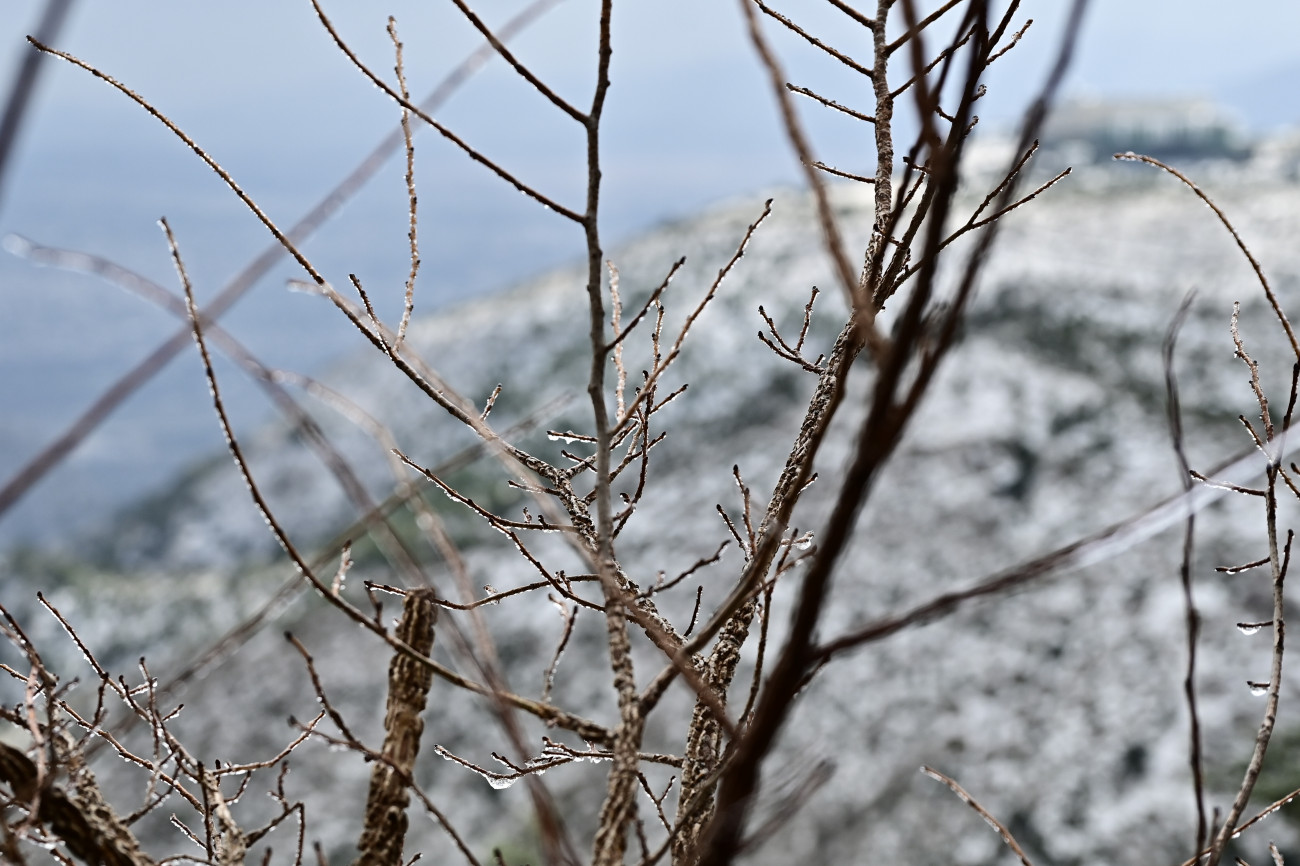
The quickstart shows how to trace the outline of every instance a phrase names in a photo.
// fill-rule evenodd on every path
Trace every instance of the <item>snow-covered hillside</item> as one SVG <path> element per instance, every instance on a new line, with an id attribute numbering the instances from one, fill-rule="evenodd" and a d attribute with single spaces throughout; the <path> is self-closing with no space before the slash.
<path id="1" fill-rule="evenodd" d="M 876 619 L 1066 543 L 1150 506 L 1182 488 L 1165 425 L 1160 341 L 1186 291 L 1199 291 L 1177 353 L 1191 463 L 1204 470 L 1250 444 L 1236 416 L 1257 414 L 1244 365 L 1234 359 L 1228 324 L 1234 299 L 1242 301 L 1242 332 L 1275 402 L 1284 406 L 1292 360 L 1250 269 L 1211 213 L 1185 189 L 1153 171 L 1102 171 L 1070 179 L 1008 219 L 964 333 L 868 506 L 839 578 L 827 634 Z M 1182 684 L 1186 652 L 1176 530 L 1091 568 L 985 603 L 836 661 L 806 693 L 784 738 L 776 774 L 794 785 L 815 761 L 831 761 L 836 774 L 758 856 L 761 862 L 994 863 L 1002 856 L 1000 840 L 948 791 L 916 772 L 925 763 L 952 775 L 1009 825 L 1039 864 L 1176 862 L 1187 856 L 1195 829 Z M 771 488 L 796 430 L 814 377 L 776 357 L 758 341 L 760 303 L 784 327 L 797 327 L 811 286 L 833 289 L 809 203 L 800 193 L 777 191 L 771 216 L 698 324 L 671 382 L 691 388 L 658 418 L 668 431 L 621 552 L 633 574 L 677 573 L 728 537 L 714 506 L 738 507 L 733 464 L 760 498 Z M 25 614 L 45 642 L 60 641 L 29 603 L 33 589 L 45 585 L 103 656 L 126 666 L 144 652 L 156 671 L 172 669 L 258 605 L 290 576 L 233 466 L 217 457 L 134 509 L 87 546 L 93 565 L 28 555 L 11 563 L 0 601 Z M 520 440 L 537 450 L 558 449 L 544 430 L 586 430 L 584 275 L 572 268 L 413 325 L 411 343 L 456 388 L 480 405 L 498 382 L 504 386 L 491 419 L 501 431 L 542 411 Z M 283 609 L 240 653 L 222 659 L 184 692 L 183 728 L 214 758 L 264 753 L 287 736 L 284 717 L 313 715 L 310 685 L 278 635 L 288 627 L 318 654 L 329 685 L 372 737 L 381 718 L 387 651 L 320 605 L 301 598 Z M 1210 782 L 1219 805 L 1237 785 L 1264 704 L 1245 684 L 1268 676 L 1268 635 L 1243 636 L 1234 623 L 1269 618 L 1269 583 L 1261 570 L 1228 577 L 1212 570 L 1263 555 L 1261 501 L 1236 496 L 1200 517 L 1195 577 L 1204 624 L 1198 671 Z M 688 259 L 665 296 L 670 325 L 692 307 L 763 206 L 758 199 L 728 203 L 700 217 L 664 226 L 611 253 L 633 310 L 681 255 Z M 269 427 L 248 443 L 254 471 L 283 523 L 306 550 L 323 544 L 357 516 L 331 475 L 284 427 Z M 324 380 L 388 426 L 401 449 L 430 467 L 457 458 L 471 440 L 376 353 L 341 359 Z M 1292 308 L 1300 299 L 1300 186 L 1230 175 L 1211 188 Z M 498 791 L 428 751 L 423 776 L 454 818 L 492 845 L 528 837 L 522 791 Z M 318 822 L 312 829 L 342 856 L 358 828 L 368 767 L 321 749 L 296 762 Z M 561 623 L 542 598 L 487 608 L 516 691 L 535 696 Z M 605 723 L 614 719 L 595 619 L 578 632 L 559 669 L 555 696 Z M 438 501 L 478 583 L 504 589 L 533 579 L 528 563 L 448 501 Z M 504 743 L 480 736 L 491 714 L 462 695 L 445 695 L 430 709 L 425 738 L 482 757 Z M 393 488 L 387 455 L 368 433 L 330 407 L 304 398 L 338 448 L 354 460 L 378 501 Z M 1300 706 L 1286 680 L 1279 732 L 1260 797 L 1299 786 Z M 816 533 L 858 413 L 850 401 L 819 461 L 820 479 L 793 524 Z M 500 471 L 483 459 L 454 469 L 456 480 L 499 508 L 517 507 Z M 545 779 L 575 811 L 599 792 L 600 766 L 552 770 Z M 809 339 L 813 356 L 827 349 L 843 318 L 842 299 L 823 291 Z M 857 248 L 869 227 L 871 200 L 859 190 L 839 187 L 835 201 Z M 715 604 L 740 562 L 735 554 L 693 578 Z M 651 731 L 652 747 L 680 752 L 683 728 Z M 628 343 L 630 371 L 648 364 L 644 338 Z M 358 546 L 365 576 L 390 580 L 380 563 Z M 664 612 L 685 624 L 694 595 Z M 1291 825 L 1276 819 L 1266 832 L 1291 843 Z M 446 845 L 433 827 L 420 827 L 433 851 Z"/>

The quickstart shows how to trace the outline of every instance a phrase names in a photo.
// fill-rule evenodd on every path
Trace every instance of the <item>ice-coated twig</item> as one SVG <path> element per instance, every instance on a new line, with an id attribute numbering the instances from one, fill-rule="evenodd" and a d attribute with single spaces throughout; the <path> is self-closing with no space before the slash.
<path id="1" fill-rule="evenodd" d="M 1005 843 L 1017 856 L 1024 866 L 1033 866 L 1027 855 L 1011 833 L 1002 823 L 983 807 L 954 780 L 942 773 L 928 766 L 923 766 L 920 772 L 944 784 L 965 803 L 984 819 L 1002 838 Z"/>
<path id="2" fill-rule="evenodd" d="M 658 347 L 658 329 L 656 329 L 656 359 L 642 389 L 628 405 L 614 426 L 613 432 L 617 433 L 633 421 L 639 404 L 647 399 L 663 373 L 678 357 L 691 328 L 704 310 L 715 297 L 720 286 L 727 276 L 743 256 L 755 232 L 771 213 L 772 200 L 768 198 L 759 217 L 749 225 L 734 253 L 720 270 L 704 295 L 685 319 L 674 342 L 667 352 L 660 358 Z"/>
<path id="3" fill-rule="evenodd" d="M 1296 358 L 1300 362 L 1300 342 L 1260 264 L 1224 211 L 1196 184 L 1182 172 L 1151 156 L 1129 152 L 1114 155 L 1114 159 L 1141 162 L 1158 168 L 1178 179 L 1210 208 L 1230 235 L 1252 268 L 1274 313 L 1287 336 Z"/>
<path id="4" fill-rule="evenodd" d="M 774 10 L 761 0 L 749 0 L 765 14 L 777 21 L 787 29 L 799 36 L 811 45 L 842 63 L 849 68 L 869 78 L 874 76 L 874 71 L 858 62 L 848 55 L 836 49 L 820 39 L 814 36 L 790 18 Z"/>
<path id="5" fill-rule="evenodd" d="M 366 66 L 342 38 L 324 12 L 317 0 L 311 0 L 319 19 L 340 50 L 360 72 L 397 104 L 425 122 L 458 148 L 472 160 L 484 166 L 514 188 L 551 210 L 575 222 L 581 223 L 585 220 L 582 215 L 554 201 L 518 179 L 512 174 L 484 155 L 422 109 L 405 98 Z"/>
<path id="6" fill-rule="evenodd" d="M 410 121 L 410 111 L 403 106 L 400 114 L 405 153 L 405 180 L 408 196 L 408 231 L 410 266 L 405 286 L 403 310 L 397 334 L 396 346 L 400 349 L 404 341 L 414 307 L 414 289 L 421 262 L 418 244 L 418 200 L 414 177 L 414 147 Z M 403 44 L 398 37 L 395 18 L 389 15 L 387 30 L 394 47 L 395 59 L 395 73 L 402 98 L 409 101 L 410 95 L 407 87 L 403 57 Z"/>
<path id="7" fill-rule="evenodd" d="M 868 123 L 875 123 L 875 118 L 871 116 L 857 111 L 819 94 L 809 88 L 788 83 L 785 85 L 791 92 L 800 94 L 809 97 L 827 107 Z"/>

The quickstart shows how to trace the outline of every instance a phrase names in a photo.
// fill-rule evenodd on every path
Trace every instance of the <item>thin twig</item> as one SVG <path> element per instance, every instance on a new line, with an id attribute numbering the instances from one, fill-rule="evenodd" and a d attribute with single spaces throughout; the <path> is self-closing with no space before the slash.
<path id="1" fill-rule="evenodd" d="M 947 0 L 949 1 L 897 38 L 886 47 L 886 54 L 892 54 L 911 40 L 917 37 L 920 32 L 936 21 L 963 0 Z"/>
<path id="2" fill-rule="evenodd" d="M 869 78 L 873 77 L 874 71 L 814 36 L 788 17 L 772 9 L 761 0 L 750 0 L 765 14 L 779 22 L 789 30 L 802 38 L 810 44 L 837 60 L 849 68 Z"/>
<path id="3" fill-rule="evenodd" d="M 1159 168 L 1173 176 L 1183 183 L 1212 210 L 1236 243 L 1239 249 L 1246 258 L 1260 283 L 1267 299 L 1289 340 L 1294 353 L 1300 362 L 1300 342 L 1265 274 L 1262 267 L 1225 213 L 1203 190 L 1182 172 L 1153 157 L 1129 152 L 1121 154 L 1115 154 L 1114 159 L 1142 162 Z"/>
<path id="4" fill-rule="evenodd" d="M 418 219 L 417 215 L 418 201 L 414 177 L 414 149 L 410 121 L 410 111 L 403 106 L 400 114 L 404 141 L 406 162 L 405 179 L 408 196 L 408 235 L 410 255 L 410 268 L 405 287 L 403 311 L 398 330 L 396 345 L 400 349 L 404 341 L 414 307 L 414 288 L 421 262 L 418 247 Z M 410 100 L 406 80 L 403 59 L 403 45 L 397 34 L 395 17 L 390 16 L 388 20 L 388 31 L 395 50 L 395 73 L 403 100 Z"/>
<path id="5" fill-rule="evenodd" d="M 851 309 L 855 312 L 854 320 L 861 340 L 868 345 L 877 362 L 881 361 L 887 353 L 887 339 L 876 330 L 875 311 L 859 296 L 858 285 L 844 247 L 840 231 L 831 206 L 826 188 L 814 165 L 816 161 L 792 101 L 784 85 L 786 78 L 762 31 L 751 3 L 757 3 L 766 11 L 758 0 L 740 0 L 745 17 L 751 42 L 768 74 L 769 82 L 778 104 L 786 134 L 804 170 L 805 178 L 814 195 L 823 241 L 839 282 Z"/>
<path id="6" fill-rule="evenodd" d="M 1024 866 L 1033 866 L 1025 852 L 1007 828 L 995 817 L 983 807 L 954 780 L 942 773 L 928 766 L 923 766 L 920 772 L 944 784 L 991 826 L 997 831 L 1007 845 L 1018 857 Z"/>
<path id="7" fill-rule="evenodd" d="M 874 184 L 877 178 L 851 173 L 826 164 L 820 161 L 813 162 L 813 167 L 826 173 L 867 184 Z"/>
<path id="8" fill-rule="evenodd" d="M 1196 656 L 1200 625 L 1200 617 L 1194 601 L 1191 569 L 1194 549 L 1195 513 L 1189 510 L 1186 519 L 1180 571 L 1184 599 L 1188 654 L 1184 686 L 1189 715 L 1189 757 L 1197 819 L 1195 851 L 1204 847 L 1209 830 L 1206 817 L 1201 735 L 1195 684 Z M 1189 315 L 1196 292 L 1189 292 L 1181 304 L 1168 330 L 1163 346 L 1162 354 L 1165 373 L 1168 429 L 1185 492 L 1192 489 L 1192 479 L 1184 445 L 1181 405 L 1175 370 L 1175 350 L 1178 333 Z"/>
<path id="9" fill-rule="evenodd" d="M 510 66 L 523 78 L 527 81 L 543 96 L 567 115 L 584 125 L 588 123 L 589 117 L 562 98 L 543 82 L 522 63 L 515 56 L 506 46 L 503 40 L 494 35 L 478 15 L 462 0 L 451 0 L 454 4 L 502 58 Z"/>
<path id="10" fill-rule="evenodd" d="M 817 93 L 808 88 L 792 84 L 787 82 L 786 88 L 792 92 L 801 94 L 813 99 L 823 105 L 865 122 L 874 124 L 877 120 L 869 115 L 857 111 L 832 100 Z"/>
<path id="11" fill-rule="evenodd" d="M 605 742 L 610 734 L 592 723 L 579 720 L 570 714 L 516 695 L 505 694 L 472 682 L 421 654 L 388 633 L 369 617 L 341 597 L 333 595 L 299 552 L 271 511 L 253 477 L 231 426 L 211 363 L 188 276 L 185 271 L 169 227 L 162 221 L 185 292 L 190 312 L 194 339 L 197 344 L 216 412 L 232 456 L 256 506 L 274 536 L 296 567 L 300 576 L 324 599 L 342 612 L 350 619 L 373 633 L 390 646 L 433 670 L 436 675 L 461 687 L 498 700 L 574 731 L 573 724 L 588 730 L 593 736 L 582 735 L 592 741 Z"/>
<path id="12" fill-rule="evenodd" d="M 405 98 L 366 66 L 342 38 L 322 9 L 318 0 L 311 0 L 319 19 L 339 49 L 359 71 L 392 100 L 418 117 L 457 147 L 472 160 L 482 165 L 520 192 L 533 199 L 547 208 L 575 222 L 581 223 L 585 220 L 582 215 L 558 203 L 521 181 L 494 161 L 488 158 L 422 109 Z"/>

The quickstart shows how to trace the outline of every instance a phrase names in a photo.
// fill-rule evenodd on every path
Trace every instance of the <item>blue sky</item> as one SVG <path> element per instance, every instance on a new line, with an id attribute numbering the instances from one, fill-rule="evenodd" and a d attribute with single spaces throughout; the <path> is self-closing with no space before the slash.
<path id="1" fill-rule="evenodd" d="M 82 3 L 76 4 L 60 45 L 123 80 L 170 115 L 234 174 L 277 220 L 290 223 L 357 161 L 396 119 L 394 108 L 333 49 L 306 0 L 124 0 Z M 615 7 L 615 56 L 605 139 L 607 236 L 616 239 L 721 199 L 795 181 L 797 175 L 742 28 L 736 0 L 626 0 Z M 155 221 L 166 214 L 176 229 L 201 297 L 212 293 L 266 243 L 266 233 L 196 158 L 139 108 L 81 71 L 50 62 L 0 206 L 0 230 L 111 257 L 169 287 L 175 282 Z M 1300 120 L 1295 84 L 1300 75 L 1300 5 L 1291 0 L 1251 0 L 1230 5 L 1206 0 L 1096 0 L 1066 92 L 1103 97 L 1209 95 L 1259 129 Z M 0 253 L 0 476 L 6 477 L 126 368 L 169 334 L 170 318 L 92 279 L 37 269 Z M 425 265 L 418 302 L 424 309 L 501 286 L 576 255 L 581 239 L 574 227 L 544 213 L 426 134 L 418 141 Z M 25 513 L 0 519 L 0 539 L 26 532 L 85 500 L 85 514 L 158 480 L 179 464 L 220 444 L 193 359 L 184 358 L 130 403 L 57 475 L 37 491 Z M 563 201 L 579 205 L 583 173 L 579 129 L 535 96 L 498 62 L 484 70 L 440 112 L 440 117 L 511 169 Z M 383 25 L 394 13 L 406 45 L 411 90 L 421 94 L 477 43 L 449 3 L 405 1 L 326 2 L 340 29 L 375 69 L 388 74 L 393 60 Z M 395 317 L 405 265 L 404 193 L 399 166 L 395 163 L 308 247 L 336 280 L 355 270 L 372 286 L 390 286 L 380 310 Z M 325 304 L 281 289 L 293 269 L 282 267 L 231 314 L 227 323 L 271 364 L 309 369 L 358 345 Z M 592 72 L 593 0 L 567 0 L 515 43 L 520 56 L 574 102 L 585 102 Z M 995 68 L 983 114 L 989 125 L 1009 122 L 1032 93 L 1057 44 L 1067 0 L 1026 0 L 1020 16 L 1037 19 L 1025 42 Z M 814 85 L 845 102 L 868 105 L 863 85 L 785 35 L 771 30 L 792 81 Z M 867 130 L 805 104 L 804 113 L 825 161 L 851 169 L 869 152 Z M 6 84 L 43 5 L 35 0 L 6 0 L 0 31 L 0 87 Z M 823 1 L 786 0 L 775 4 L 853 54 L 868 57 L 860 35 Z M 232 384 L 242 425 L 265 416 L 259 399 Z M 522 7 L 520 0 L 481 0 L 477 9 L 495 23 Z"/>

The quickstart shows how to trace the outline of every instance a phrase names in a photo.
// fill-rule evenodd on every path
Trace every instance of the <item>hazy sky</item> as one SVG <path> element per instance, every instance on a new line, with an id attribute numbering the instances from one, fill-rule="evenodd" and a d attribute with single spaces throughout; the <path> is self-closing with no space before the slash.
<path id="1" fill-rule="evenodd" d="M 279 221 L 291 222 L 356 162 L 397 118 L 393 108 L 331 45 L 306 0 L 101 0 L 76 4 L 60 45 L 136 88 L 210 150 Z M 170 287 L 175 282 L 155 221 L 166 214 L 178 232 L 200 295 L 210 295 L 267 242 L 265 232 L 186 148 L 135 105 L 81 71 L 50 60 L 0 206 L 0 230 L 112 257 Z M 726 197 L 793 182 L 797 176 L 732 0 L 624 0 L 615 6 L 615 54 L 605 137 L 607 233 L 615 239 Z M 1255 127 L 1276 127 L 1298 120 L 1300 4 L 1290 0 L 1095 0 L 1066 91 L 1097 96 L 1207 95 L 1220 99 Z M 38 269 L 0 253 L 0 482 L 88 402 L 170 332 L 172 320 L 96 280 Z M 418 301 L 423 309 L 515 280 L 576 255 L 581 239 L 574 227 L 542 212 L 429 134 L 418 142 L 425 268 Z M 46 522 L 49 508 L 66 508 L 84 490 L 92 508 L 155 480 L 183 460 L 219 445 L 193 358 L 181 358 L 167 375 L 122 409 L 66 470 L 41 487 L 26 517 L 0 519 L 0 538 Z M 439 116 L 486 152 L 563 202 L 579 207 L 583 175 L 580 133 L 496 61 L 456 95 Z M 412 90 L 420 95 L 477 43 L 471 30 L 445 1 L 326 2 L 344 34 L 378 72 L 392 72 L 385 16 L 395 14 L 405 43 Z M 404 190 L 396 162 L 308 248 L 336 281 L 352 270 L 383 291 L 380 311 L 395 317 L 405 265 Z M 358 345 L 323 302 L 282 291 L 291 268 L 282 267 L 232 313 L 229 325 L 272 364 L 309 368 Z M 515 43 L 520 56 L 576 103 L 587 102 L 593 62 L 595 0 L 567 0 Z M 1037 19 L 1023 44 L 995 67 L 983 113 L 986 124 L 1008 123 L 1034 91 L 1055 50 L 1068 0 L 1025 0 L 1020 16 Z M 864 84 L 785 34 L 770 29 L 792 81 L 813 85 L 847 104 L 870 105 Z M 868 130 L 807 104 L 802 109 L 827 163 L 869 171 Z M 821 0 L 776 0 L 775 4 L 857 57 L 870 56 L 862 34 Z M 0 86 L 6 86 L 44 2 L 5 0 L 0 15 Z M 497 23 L 524 5 L 520 0 L 479 0 L 479 12 Z M 261 404 L 245 393 L 240 412 L 248 425 L 264 415 Z"/>

